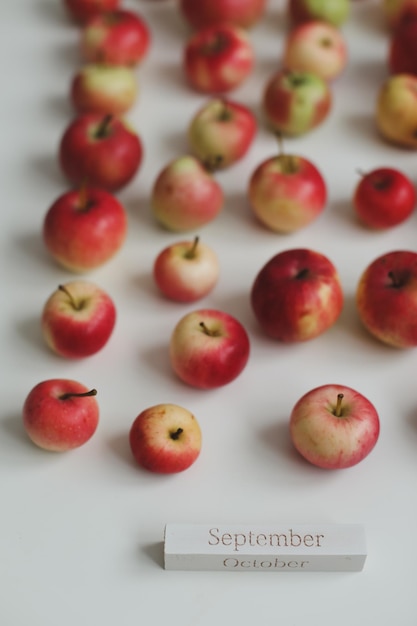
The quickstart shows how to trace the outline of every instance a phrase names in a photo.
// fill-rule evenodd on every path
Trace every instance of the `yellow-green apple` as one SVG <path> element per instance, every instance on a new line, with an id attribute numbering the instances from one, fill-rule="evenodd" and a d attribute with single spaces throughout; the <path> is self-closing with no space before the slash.
<path id="1" fill-rule="evenodd" d="M 66 192 L 55 200 L 46 213 L 43 224 L 43 239 L 47 249 L 57 262 L 71 271 L 76 272 L 84 272 L 97 268 L 111 259 L 119 250 L 125 241 L 127 230 L 127 219 L 125 209 L 115 196 L 102 189 L 82 185 L 80 188 Z"/>
<path id="2" fill-rule="evenodd" d="M 150 45 L 151 36 L 149 28 L 143 18 L 134 11 L 119 8 L 112 11 L 102 13 L 92 18 L 83 26 L 81 34 L 81 51 L 84 59 L 88 62 L 131 66 L 141 63 L 147 55 Z"/>
<path id="3" fill-rule="evenodd" d="M 345 385 L 337 384 L 327 384 L 312 389 L 301 397 L 293 408 L 290 417 L 290 435 L 293 443 L 298 452 L 310 463 L 324 469 L 340 469 L 352 467 L 362 461 L 374 448 L 378 440 L 380 429 L 380 420 L 375 406 L 363 395 L 357 391 Z"/>
<path id="4" fill-rule="evenodd" d="M 329 329 L 337 320 L 342 310 L 344 297 L 338 273 L 334 265 L 325 255 L 313 250 L 302 248 L 296 248 L 283 251 L 275 255 L 261 268 L 254 281 L 251 291 L 251 305 L 256 318 L 261 328 L 269 337 L 284 342 L 299 342 L 313 339 Z"/>
<path id="5" fill-rule="evenodd" d="M 254 113 L 243 104 L 223 98 L 212 98 L 201 107 L 194 115 L 188 127 L 188 139 L 193 153 L 204 163 L 211 165 L 215 168 L 226 168 L 245 156 L 253 142 L 257 129 L 257 123 Z"/>
<path id="6" fill-rule="evenodd" d="M 41 382 L 34 386 L 27 396 L 23 406 L 23 422 L 25 430 L 30 438 L 38 447 L 50 451 L 62 452 L 79 447 L 87 442 L 93 435 L 97 428 L 99 420 L 99 407 L 95 397 L 98 392 L 94 389 L 89 389 L 79 382 L 69 379 L 49 379 Z"/>
<path id="7" fill-rule="evenodd" d="M 288 12 L 291 20 L 296 23 L 319 19 L 328 22 L 337 27 L 341 26 L 348 18 L 350 14 L 350 0 L 288 0 Z"/>
<path id="8" fill-rule="evenodd" d="M 249 357 L 250 347 L 249 337 L 243 325 L 234 317 L 223 311 L 212 309 L 199 309 L 191 312 L 182 317 L 176 325 L 172 333 L 170 343 L 170 359 L 173 370 L 181 380 L 191 386 L 203 389 L 211 389 L 225 385 L 236 379 L 246 366 Z"/>
<path id="9" fill-rule="evenodd" d="M 399 348 L 409 348 L 417 346 L 417 253 L 409 250 L 397 250 L 381 255 L 368 265 L 359 280 L 356 293 L 356 303 L 359 316 L 364 326 L 375 338 L 388 345 Z"/>
<path id="10" fill-rule="evenodd" d="M 170 299 L 179 302 L 193 302 L 202 298 L 212 291 L 219 278 L 219 263 L 217 255 L 212 248 L 200 241 L 198 236 L 192 241 L 179 241 L 164 248 L 156 257 L 153 268 L 153 276 L 156 284 L 163 294 Z"/>
<path id="11" fill-rule="evenodd" d="M 254 67 L 254 50 L 248 35 L 246 31 L 232 24 L 223 23 L 201 29 L 193 33 L 187 41 L 184 48 L 183 65 L 186 78 L 193 89 L 203 93 L 222 93 L 230 91 L 241 85 L 248 77 Z"/>
<path id="12" fill-rule="evenodd" d="M 295 231 L 306 226 L 318 217 L 324 209 L 327 201 L 327 189 L 325 181 L 321 173 L 311 161 L 299 155 L 281 153 L 263 161 L 256 168 L 249 179 L 248 193 L 251 209 L 260 222 L 273 231 L 287 233 Z"/>
<path id="13" fill-rule="evenodd" d="M 138 135 L 122 118 L 106 115 L 89 113 L 80 115 L 70 122 L 62 135 L 59 147 L 59 161 L 63 174 L 74 184 L 79 185 L 86 181 L 91 185 L 101 187 L 111 192 L 117 191 L 129 183 L 137 173 L 141 164 L 143 156 L 143 149 L 141 140 Z"/>
<path id="14" fill-rule="evenodd" d="M 91 282 L 83 280 L 75 280 L 59 286 L 48 298 L 43 309 L 41 319 L 42 332 L 46 343 L 50 349 L 59 355 L 68 358 L 83 358 L 93 355 L 103 348 L 108 341 L 113 331 L 116 320 L 116 307 L 111 297 L 101 288 Z"/>
<path id="15" fill-rule="evenodd" d="M 384 81 L 380 88 L 377 99 L 376 108 L 376 121 L 377 127 L 381 135 L 389 142 L 406 148 L 417 149 L 417 76 L 409 74 L 397 74 L 391 76 Z"/>
<path id="16" fill-rule="evenodd" d="M 220 23 L 230 23 L 245 28 L 249 28 L 259 21 L 263 17 L 266 6 L 266 0 L 197 0 L 180 0 L 179 3 L 180 10 L 187 21 L 193 28 L 198 29 Z"/>
<path id="17" fill-rule="evenodd" d="M 417 0 L 382 0 L 382 10 L 389 27 L 394 31 L 401 21 L 405 21 L 417 15 Z"/>
<path id="18" fill-rule="evenodd" d="M 215 219 L 223 207 L 224 195 L 221 187 L 212 174 L 198 159 L 190 155 L 185 155 L 176 158 L 165 166 L 158 175 L 154 183 L 151 193 L 151 207 L 154 215 L 160 224 L 169 230 L 179 232 L 189 231 L 200 227 Z"/>
<path id="19" fill-rule="evenodd" d="M 77 113 L 89 113 L 122 115 L 132 108 L 137 98 L 138 88 L 137 78 L 131 68 L 121 65 L 112 65 L 97 63 L 92 63 L 86 65 L 76 72 L 71 82 L 70 89 L 70 99 Z"/>
<path id="20" fill-rule="evenodd" d="M 328 82 L 316 74 L 309 72 L 294 72 L 283 69 L 273 74 L 267 82 L 264 91 L 262 101 L 264 113 L 269 126 L 274 130 L 285 135 L 296 136 L 307 133 L 323 122 L 327 117 L 332 107 L 332 93 Z"/>
<path id="21" fill-rule="evenodd" d="M 112 11 L 118 8 L 121 0 L 64 0 L 64 4 L 70 15 L 78 22 L 82 24 L 95 17 L 103 12 Z"/>
<path id="22" fill-rule="evenodd" d="M 390 40 L 388 59 L 389 68 L 392 74 L 408 74 L 417 75 L 417 8 L 414 16 L 406 20 L 403 18 L 397 27 Z"/>
<path id="23" fill-rule="evenodd" d="M 177 473 L 188 469 L 196 460 L 200 454 L 202 443 L 202 436 L 200 427 L 196 418 L 190 411 L 183 407 L 175 404 L 166 403 L 149 407 L 142 411 L 136 418 L 131 427 L 129 435 L 130 448 L 134 457 L 138 464 L 150 471 L 164 474 Z"/>
<path id="24" fill-rule="evenodd" d="M 333 80 L 341 74 L 347 65 L 348 52 L 346 42 L 342 32 L 335 26 L 324 21 L 314 20 L 295 26 L 290 32 L 285 42 L 282 63 L 286 69 L 296 72 L 311 72 L 326 80 Z"/>
<path id="25" fill-rule="evenodd" d="M 353 198 L 353 207 L 361 222 L 372 229 L 387 229 L 404 222 L 412 213 L 416 205 L 416 190 L 410 178 L 397 169 L 389 167 L 380 167 L 363 174 L 354 191 Z"/>

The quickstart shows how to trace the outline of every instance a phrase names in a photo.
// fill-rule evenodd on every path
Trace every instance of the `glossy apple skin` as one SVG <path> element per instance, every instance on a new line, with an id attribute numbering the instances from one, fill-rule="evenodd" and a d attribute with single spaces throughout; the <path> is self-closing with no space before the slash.
<path id="1" fill-rule="evenodd" d="M 376 106 L 376 125 L 381 135 L 389 142 L 405 148 L 417 149 L 417 76 L 409 74 L 398 74 L 393 75 L 386 79 L 382 85 L 378 94 Z"/>
<path id="2" fill-rule="evenodd" d="M 407 220 L 414 210 L 417 200 L 415 187 L 409 178 L 397 169 L 384 167 L 373 170 L 362 176 L 355 190 L 353 198 L 353 205 L 356 213 L 362 223 L 373 229 L 385 229 L 393 227 Z"/>
<path id="3" fill-rule="evenodd" d="M 417 17 L 417 0 L 383 0 L 382 5 L 382 9 L 388 25 L 393 33 L 401 22 L 406 22 L 410 19 Z"/>
<path id="4" fill-rule="evenodd" d="M 359 463 L 372 451 L 376 444 L 379 436 L 380 426 L 379 416 L 375 407 L 365 396 L 353 389 L 344 385 L 336 384 L 327 384 L 313 389 L 300 398 L 292 410 L 290 418 L 290 435 L 296 449 L 305 459 L 314 465 L 324 469 L 342 469 L 351 467 Z M 340 417 L 336 412 L 338 394 L 343 394 Z"/>
<path id="5" fill-rule="evenodd" d="M 46 248 L 57 262 L 71 271 L 76 272 L 85 272 L 97 268 L 110 260 L 121 248 L 126 238 L 127 230 L 127 219 L 125 209 L 117 199 L 110 193 L 98 188 L 84 187 L 64 193 L 56 199 L 46 213 L 43 224 L 43 238 Z"/>
<path id="6" fill-rule="evenodd" d="M 417 77 L 417 8 L 416 14 L 413 18 L 406 21 L 401 21 L 393 35 L 390 41 L 388 62 L 389 68 L 392 74 L 411 74 Z"/>
<path id="7" fill-rule="evenodd" d="M 151 38 L 151 34 L 149 28 L 141 16 L 133 11 L 122 9 L 118 9 L 110 12 L 103 13 L 91 19 L 84 25 L 81 35 L 81 50 L 83 58 L 90 63 L 101 63 L 133 66 L 142 62 L 148 54 Z"/>
<path id="8" fill-rule="evenodd" d="M 64 285 L 66 292 L 59 288 L 48 298 L 44 306 L 41 319 L 42 332 L 46 343 L 52 351 L 65 358 L 74 359 L 84 358 L 93 355 L 102 349 L 109 340 L 114 328 L 116 320 L 116 307 L 110 296 L 103 289 L 88 281 L 82 280 L 70 281 Z"/>
<path id="9" fill-rule="evenodd" d="M 290 32 L 285 43 L 282 63 L 285 68 L 294 72 L 312 72 L 327 81 L 331 81 L 338 77 L 346 67 L 348 56 L 347 46 L 344 36 L 337 27 L 322 21 L 309 21 L 294 27 Z"/>
<path id="10" fill-rule="evenodd" d="M 249 28 L 261 19 L 264 14 L 266 6 L 266 0 L 197 0 L 179 0 L 179 7 L 182 14 L 193 28 L 199 29 L 221 23 L 229 23 L 244 28 Z"/>
<path id="11" fill-rule="evenodd" d="M 64 3 L 69 13 L 75 20 L 81 24 L 85 23 L 103 12 L 112 11 L 118 8 L 121 0 L 64 0 Z"/>
<path id="12" fill-rule="evenodd" d="M 65 394 L 81 394 L 94 392 L 78 382 L 70 379 L 50 379 L 38 383 L 29 393 L 25 400 L 23 407 L 23 422 L 25 430 L 32 441 L 40 448 L 50 451 L 62 452 L 82 446 L 92 437 L 96 430 L 99 422 L 99 407 L 95 395 L 65 397 Z"/>
<path id="13" fill-rule="evenodd" d="M 213 98 L 202 106 L 193 117 L 188 128 L 188 138 L 192 151 L 203 163 L 212 164 L 214 169 L 223 169 L 232 165 L 245 156 L 252 144 L 257 131 L 257 123 L 254 113 L 247 107 L 240 103 L 226 99 Z"/>
<path id="14" fill-rule="evenodd" d="M 283 251 L 271 258 L 261 269 L 256 277 L 251 289 L 251 306 L 260 326 L 270 338 L 289 343 L 311 340 L 328 330 L 337 320 L 342 310 L 344 297 L 339 277 L 334 264 L 324 255 L 312 250 L 301 248 L 296 248 Z"/>
<path id="15" fill-rule="evenodd" d="M 348 18 L 350 13 L 350 0 L 288 0 L 288 13 L 293 23 L 300 23 L 319 19 L 327 22 L 337 27 L 341 26 Z"/>
<path id="16" fill-rule="evenodd" d="M 167 229 L 176 232 L 183 232 L 197 229 L 214 220 L 223 208 L 224 195 L 221 187 L 210 172 L 206 170 L 198 159 L 188 154 L 175 159 L 164 167 L 158 175 L 154 183 L 151 194 L 151 205 L 153 213 L 158 222 Z"/>
<path id="17" fill-rule="evenodd" d="M 367 330 L 376 338 L 388 345 L 398 348 L 411 348 L 417 346 L 417 252 L 403 250 L 397 250 L 382 255 L 369 264 L 359 279 L 356 294 L 356 304 L 360 319 Z"/>
<path id="18" fill-rule="evenodd" d="M 79 70 L 72 79 L 70 87 L 70 99 L 77 113 L 94 113 L 103 115 L 110 114 L 121 116 L 132 108 L 136 100 L 138 91 L 136 75 L 129 67 L 100 64 L 88 64 Z"/>
<path id="19" fill-rule="evenodd" d="M 202 298 L 212 291 L 218 281 L 220 270 L 218 258 L 212 248 L 198 240 L 196 241 L 180 241 L 170 245 L 162 250 L 155 260 L 153 268 L 153 276 L 156 284 L 162 293 L 171 300 L 179 302 L 193 302 Z"/>
<path id="20" fill-rule="evenodd" d="M 250 177 L 248 193 L 251 207 L 254 214 L 261 223 L 271 230 L 284 233 L 290 233 L 306 226 L 313 221 L 321 214 L 325 207 L 327 199 L 327 187 L 324 179 L 320 172 L 314 164 L 306 158 L 296 155 L 281 154 L 267 159 L 258 166 Z"/>
<path id="21" fill-rule="evenodd" d="M 293 72 L 286 70 L 280 70 L 269 79 L 265 87 L 262 99 L 262 105 L 267 122 L 273 131 L 290 136 L 298 136 L 306 133 L 317 127 L 326 119 L 332 108 L 332 94 L 328 82 L 315 74 L 303 72 Z"/>
<path id="22" fill-rule="evenodd" d="M 191 386 L 203 389 L 213 389 L 230 383 L 240 374 L 246 365 L 249 358 L 250 347 L 249 338 L 243 325 L 234 317 L 222 311 L 211 309 L 200 309 L 186 314 L 176 325 L 171 336 L 170 347 L 170 358 L 173 369 L 180 379 Z"/>
<path id="23" fill-rule="evenodd" d="M 243 83 L 252 71 L 254 64 L 254 52 L 246 31 L 231 24 L 221 24 L 207 27 L 195 32 L 187 41 L 184 50 L 183 64 L 185 75 L 190 86 L 198 92 L 210 94 L 229 92 Z"/>
<path id="24" fill-rule="evenodd" d="M 134 457 L 138 464 L 150 471 L 163 474 L 177 473 L 188 469 L 197 459 L 201 451 L 202 441 L 201 429 L 195 416 L 185 408 L 174 404 L 159 404 L 146 409 L 139 414 L 132 424 L 129 435 L 130 448 Z M 183 431 L 178 433 L 179 428 Z"/>
<path id="25" fill-rule="evenodd" d="M 84 114 L 75 118 L 67 127 L 62 136 L 59 147 L 59 162 L 63 173 L 74 185 L 79 185 L 87 181 L 89 185 L 103 188 L 111 192 L 117 191 L 124 187 L 131 181 L 138 171 L 142 162 L 143 153 L 142 143 L 137 133 L 129 127 L 121 118 L 104 116 L 99 114 Z"/>

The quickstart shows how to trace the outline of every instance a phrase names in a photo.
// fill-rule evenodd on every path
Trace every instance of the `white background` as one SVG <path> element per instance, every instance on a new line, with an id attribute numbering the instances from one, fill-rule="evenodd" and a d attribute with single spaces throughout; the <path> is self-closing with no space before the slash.
<path id="1" fill-rule="evenodd" d="M 86 276 L 110 292 L 118 308 L 118 323 L 109 344 L 95 356 L 74 363 L 54 356 L 45 346 L 38 325 L 43 304 L 59 283 L 74 278 L 49 259 L 40 236 L 43 217 L 50 204 L 69 187 L 58 167 L 56 155 L 60 136 L 73 114 L 68 99 L 69 80 L 82 63 L 78 50 L 79 32 L 66 15 L 59 0 L 19 0 L 2 6 L 1 215 L 1 336 L 0 529 L 0 619 L 5 626 L 45 626 L 159 624 L 190 626 L 273 624 L 367 624 L 415 626 L 416 515 L 417 415 L 416 352 L 390 349 L 363 331 L 355 309 L 354 294 L 359 275 L 374 258 L 393 249 L 415 249 L 417 215 L 389 232 L 369 232 L 352 216 L 351 196 L 358 179 L 357 171 L 388 164 L 400 168 L 416 182 L 416 154 L 386 144 L 377 134 L 374 121 L 375 96 L 387 73 L 388 35 L 376 0 L 359 0 L 343 30 L 351 53 L 346 71 L 333 85 L 334 103 L 330 117 L 315 132 L 286 142 L 287 149 L 314 160 L 328 182 L 329 202 L 321 218 L 304 230 L 284 237 L 264 229 L 252 218 L 246 197 L 247 180 L 256 165 L 276 151 L 275 140 L 265 128 L 260 110 L 262 87 L 279 64 L 286 27 L 282 1 L 270 0 L 266 17 L 250 32 L 257 58 L 254 74 L 232 96 L 253 108 L 259 119 L 259 135 L 246 159 L 218 176 L 227 197 L 222 214 L 198 234 L 218 252 L 222 277 L 213 293 L 195 306 L 167 302 L 158 293 L 150 275 L 154 258 L 163 247 L 183 237 L 158 228 L 150 212 L 149 193 L 156 175 L 169 160 L 187 151 L 185 127 L 205 97 L 192 92 L 185 82 L 181 66 L 182 46 L 189 31 L 171 0 L 125 1 L 145 17 L 154 35 L 151 53 L 137 72 L 141 96 L 128 118 L 142 136 L 146 156 L 137 178 L 119 194 L 129 214 L 128 241 L 115 260 Z M 213 523 L 336 522 L 365 524 L 369 558 L 362 574 L 167 572 L 162 567 L 162 532 L 167 521 Z M 278 251 L 303 245 L 326 254 L 338 267 L 347 300 L 338 324 L 316 340 L 298 345 L 281 345 L 262 336 L 248 304 L 252 281 L 263 264 Z M 381 420 L 380 440 L 371 455 L 353 469 L 323 472 L 304 462 L 293 450 L 288 435 L 288 418 L 295 401 L 313 386 L 334 382 L 353 386 L 376 404 Z M 220 308 L 236 316 L 246 326 L 251 340 L 251 359 L 241 376 L 227 387 L 207 392 L 185 387 L 170 371 L 167 348 L 172 329 L 182 314 L 201 306 Z M 86 446 L 66 454 L 45 453 L 28 440 L 21 424 L 21 408 L 26 395 L 37 382 L 52 377 L 70 377 L 97 388 L 102 417 L 96 434 Z M 161 402 L 180 403 L 195 413 L 203 432 L 203 450 L 196 464 L 180 475 L 162 476 L 147 473 L 133 463 L 127 440 L 130 424 L 142 409 Z"/>

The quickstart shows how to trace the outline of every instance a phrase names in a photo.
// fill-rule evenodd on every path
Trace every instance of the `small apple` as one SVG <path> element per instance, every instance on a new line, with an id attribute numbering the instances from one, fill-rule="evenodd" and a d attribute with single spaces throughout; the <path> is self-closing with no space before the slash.
<path id="1" fill-rule="evenodd" d="M 158 175 L 154 183 L 151 193 L 151 205 L 154 216 L 160 224 L 169 230 L 179 232 L 194 230 L 215 219 L 223 207 L 224 197 L 222 189 L 211 173 L 196 157 L 185 155 L 176 158 L 165 166 Z"/>
<path id="2" fill-rule="evenodd" d="M 112 11 L 118 8 L 121 0 L 64 0 L 64 4 L 69 13 L 75 20 L 81 24 L 85 23 L 92 18 L 95 17 L 103 12 Z"/>
<path id="3" fill-rule="evenodd" d="M 311 340 L 329 329 L 338 319 L 343 307 L 343 292 L 337 270 L 331 261 L 321 253 L 306 248 L 286 250 L 275 255 L 263 266 L 256 277 L 251 290 L 251 303 L 253 311 L 262 330 L 269 336 L 282 342 L 297 342 Z"/>
<path id="4" fill-rule="evenodd" d="M 244 82 L 252 71 L 254 64 L 254 51 L 247 32 L 236 26 L 226 23 L 207 27 L 195 32 L 187 41 L 184 49 L 183 66 L 189 84 L 196 90 L 203 93 L 222 93 L 230 91 L 236 88 Z"/>
<path id="5" fill-rule="evenodd" d="M 113 301 L 107 293 L 96 285 L 87 281 L 77 280 L 59 286 L 57 290 L 48 298 L 44 306 L 41 319 L 42 330 L 45 341 L 52 351 L 65 358 L 83 358 L 93 355 L 103 348 L 108 341 L 113 331 L 116 320 L 116 309 Z"/>
<path id="6" fill-rule="evenodd" d="M 397 250 L 382 255 L 371 262 L 362 274 L 359 280 L 356 293 L 356 304 L 360 319 L 367 330 L 376 338 L 388 345 L 399 348 L 409 348 L 417 346 L 417 253 L 413 251 Z"/>
<path id="7" fill-rule="evenodd" d="M 323 122 L 330 112 L 332 105 L 332 93 L 328 82 L 315 74 L 308 72 L 292 72 L 288 70 L 280 70 L 269 79 L 264 90 L 262 102 L 266 120 L 273 130 L 285 135 L 296 136 L 309 132 Z"/>
<path id="8" fill-rule="evenodd" d="M 132 69 L 125 66 L 101 64 L 87 64 L 77 72 L 72 79 L 70 90 L 70 99 L 77 113 L 89 113 L 122 115 L 132 108 L 137 98 L 137 79 Z"/>
<path id="9" fill-rule="evenodd" d="M 190 312 L 180 319 L 173 331 L 170 342 L 170 359 L 173 370 L 188 385 L 202 389 L 211 389 L 228 384 L 240 374 L 246 365 L 249 357 L 250 347 L 249 338 L 244 327 L 236 318 L 225 312 L 212 309 L 202 309 Z"/>
<path id="10" fill-rule="evenodd" d="M 117 9 L 109 12 L 102 13 L 91 19 L 84 25 L 81 35 L 81 50 L 83 57 L 87 62 L 120 65 L 136 65 L 142 62 L 148 53 L 151 37 L 149 28 L 142 17 L 133 11 L 124 9 Z"/>
<path id="11" fill-rule="evenodd" d="M 266 0 L 232 0 L 197 0 L 179 0 L 180 11 L 187 21 L 193 28 L 198 29 L 221 23 L 230 23 L 243 28 L 250 28 L 263 17 L 266 6 Z"/>
<path id="12" fill-rule="evenodd" d="M 290 18 L 293 22 L 298 23 L 314 20 L 322 20 L 328 22 L 337 27 L 341 26 L 348 18 L 350 14 L 350 0 L 288 0 L 288 11 Z"/>
<path id="13" fill-rule="evenodd" d="M 339 29 L 331 24 L 323 21 L 315 20 L 296 25 L 290 32 L 285 43 L 282 63 L 286 69 L 295 72 L 311 72 L 326 80 L 333 80 L 341 74 L 346 67 L 348 54 L 345 38 Z"/>
<path id="14" fill-rule="evenodd" d="M 152 406 L 142 411 L 133 422 L 129 435 L 130 448 L 137 463 L 148 470 L 153 472 L 167 474 L 180 472 L 189 468 L 197 459 L 201 450 L 202 440 L 200 427 L 196 418 L 190 411 L 178 405 L 166 403 Z"/>
<path id="15" fill-rule="evenodd" d="M 127 219 L 125 209 L 113 195 L 102 189 L 83 186 L 79 189 L 69 191 L 58 197 L 48 210 L 45 216 L 43 224 L 43 239 L 47 249 L 57 262 L 74 272 L 85 272 L 96 268 L 107 262 L 119 251 L 125 240 L 127 232 Z"/>
<path id="16" fill-rule="evenodd" d="M 193 302 L 202 298 L 212 291 L 218 280 L 219 274 L 219 264 L 217 256 L 211 248 L 199 241 L 199 237 L 195 237 L 194 241 L 181 241 L 170 245 L 162 250 L 154 261 L 153 274 L 155 282 L 163 294 L 170 299 L 179 302 Z"/>
<path id="17" fill-rule="evenodd" d="M 234 101 L 218 98 L 213 98 L 203 105 L 194 115 L 188 128 L 188 138 L 192 151 L 202 162 L 218 168 L 227 168 L 245 156 L 254 140 L 257 128 L 257 123 L 254 113 L 248 108 L 242 104 Z"/>
<path id="18" fill-rule="evenodd" d="M 364 459 L 376 445 L 379 436 L 380 426 L 379 416 L 375 407 L 365 396 L 351 388 L 341 384 L 328 384 L 314 388 L 301 397 L 295 405 L 290 415 L 290 435 L 293 443 L 298 452 L 310 463 L 324 469 L 340 469 L 352 467 Z"/>
<path id="19" fill-rule="evenodd" d="M 409 178 L 402 172 L 394 168 L 382 167 L 370 171 L 362 176 L 353 194 L 353 207 L 360 220 L 367 226 L 374 229 L 384 229 L 393 227 L 405 221 L 411 214 L 415 208 L 417 199 L 415 187 Z"/>
<path id="20" fill-rule="evenodd" d="M 388 65 L 392 74 L 411 74 L 417 77 L 417 4 L 416 7 L 416 13 L 414 17 L 407 20 L 402 20 L 397 27 L 391 38 L 389 46 Z"/>
<path id="21" fill-rule="evenodd" d="M 94 389 L 89 389 L 77 381 L 65 379 L 50 379 L 39 383 L 31 390 L 25 400 L 23 407 L 23 421 L 24 427 L 29 437 L 38 447 L 50 451 L 62 452 L 79 447 L 87 442 L 93 435 L 97 428 L 99 420 L 99 408 L 95 397 L 98 392 Z"/>
<path id="22" fill-rule="evenodd" d="M 63 174 L 74 184 L 79 185 L 87 181 L 89 185 L 103 188 L 111 192 L 117 191 L 129 183 L 137 173 L 141 164 L 143 156 L 143 149 L 141 141 L 137 133 L 133 130 L 121 119 L 111 115 L 91 114 L 84 114 L 75 118 L 66 128 L 61 139 L 59 149 L 59 161 Z"/>
<path id="23" fill-rule="evenodd" d="M 379 131 L 384 138 L 389 142 L 407 148 L 417 149 L 417 76 L 409 74 L 397 74 L 391 76 L 384 81 L 379 91 L 376 106 L 376 124 Z"/>
<path id="24" fill-rule="evenodd" d="M 382 0 L 382 10 L 389 28 L 394 31 L 401 22 L 405 22 L 414 17 L 417 16 L 417 0 Z"/>
<path id="25" fill-rule="evenodd" d="M 310 161 L 302 156 L 286 154 L 282 153 L 265 160 L 258 165 L 250 177 L 248 192 L 251 208 L 255 216 L 268 228 L 274 231 L 284 233 L 290 233 L 306 226 L 318 217 L 324 209 L 327 201 L 327 187 L 324 179 L 317 167 Z"/>

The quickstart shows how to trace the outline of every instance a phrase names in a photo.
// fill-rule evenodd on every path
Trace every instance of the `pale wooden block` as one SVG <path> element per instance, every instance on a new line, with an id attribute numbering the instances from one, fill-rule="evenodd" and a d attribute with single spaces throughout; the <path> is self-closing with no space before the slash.
<path id="1" fill-rule="evenodd" d="M 166 524 L 164 543 L 164 562 L 166 570 L 210 570 L 235 571 L 266 571 L 285 572 L 308 571 L 362 571 L 367 555 L 364 527 L 356 524 L 297 524 L 287 525 L 211 524 Z"/>

